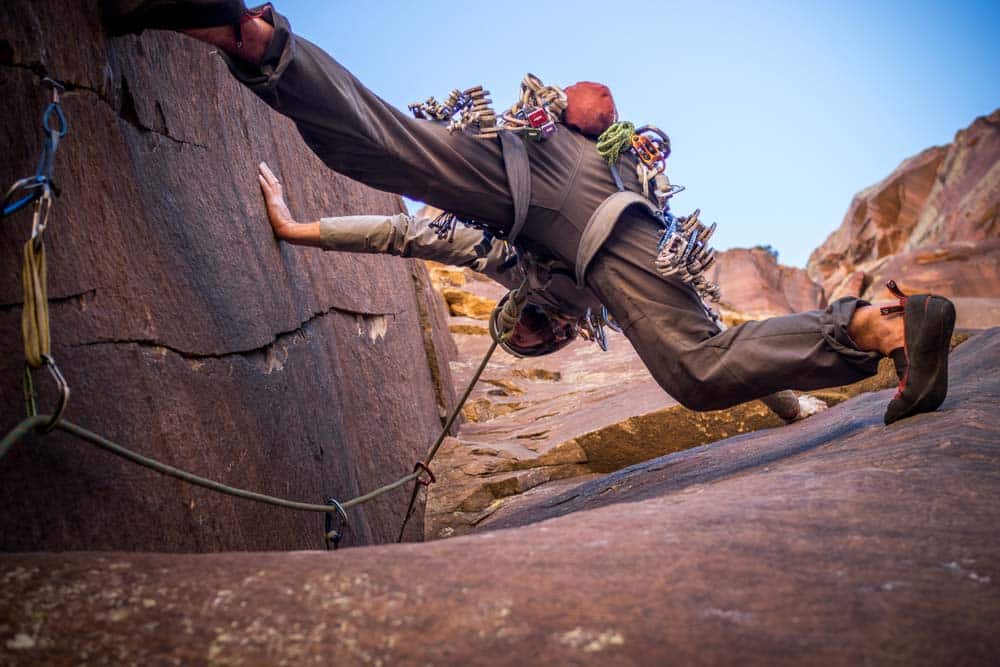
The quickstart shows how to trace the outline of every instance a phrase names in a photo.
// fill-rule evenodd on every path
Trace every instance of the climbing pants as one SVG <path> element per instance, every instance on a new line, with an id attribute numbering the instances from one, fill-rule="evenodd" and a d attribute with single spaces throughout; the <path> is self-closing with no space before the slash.
<path id="1" fill-rule="evenodd" d="M 658 275 L 653 264 L 661 228 L 647 215 L 627 209 L 586 273 L 587 298 L 597 297 L 611 312 L 657 382 L 680 403 L 697 410 L 723 408 L 786 389 L 807 390 L 850 383 L 876 373 L 880 353 L 859 351 L 846 330 L 860 300 L 842 298 L 825 309 L 747 323 L 722 332 L 706 311 L 695 291 L 684 283 Z M 379 98 L 320 48 L 293 34 L 285 18 L 275 13 L 275 34 L 262 67 L 229 61 L 232 74 L 274 109 L 292 120 L 308 145 L 329 168 L 372 187 L 410 197 L 501 230 L 508 229 L 513 219 L 513 207 L 499 142 L 448 132 L 442 123 L 413 119 Z M 556 134 L 543 143 L 525 142 L 531 163 L 531 202 L 520 242 L 552 254 L 572 268 L 583 229 L 596 207 L 617 188 L 591 140 L 561 125 Z M 631 156 L 624 156 L 620 171 L 629 190 L 639 191 Z"/>

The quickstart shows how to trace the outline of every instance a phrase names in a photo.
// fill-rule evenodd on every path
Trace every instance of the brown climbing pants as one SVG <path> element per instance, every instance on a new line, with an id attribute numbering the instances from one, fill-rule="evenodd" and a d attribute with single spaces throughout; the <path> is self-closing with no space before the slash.
<path id="1" fill-rule="evenodd" d="M 657 224 L 644 214 L 627 210 L 585 276 L 588 289 L 609 309 L 658 383 L 681 404 L 699 410 L 718 409 L 787 389 L 807 390 L 850 383 L 876 373 L 880 353 L 859 351 L 846 332 L 858 300 L 844 297 L 825 309 L 743 324 L 723 332 L 708 315 L 695 291 L 681 282 L 661 277 L 652 266 L 660 231 Z M 291 33 L 286 19 L 275 13 L 275 37 L 260 68 L 229 61 L 233 74 L 271 107 L 294 121 L 307 144 L 331 169 L 370 186 L 414 198 L 456 214 L 506 229 L 513 219 L 513 207 L 499 142 L 446 131 L 444 124 L 410 118 L 373 94 L 322 49 Z M 556 134 L 543 143 L 525 142 L 531 163 L 531 203 L 521 240 L 536 248 L 543 248 L 573 267 L 582 231 L 593 210 L 617 188 L 591 140 L 560 125 Z M 627 155 L 620 169 L 629 190 L 640 189 Z"/>

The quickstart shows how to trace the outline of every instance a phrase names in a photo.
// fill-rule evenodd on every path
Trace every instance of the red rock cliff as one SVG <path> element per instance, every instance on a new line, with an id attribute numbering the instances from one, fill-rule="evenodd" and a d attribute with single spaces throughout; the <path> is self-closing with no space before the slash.
<path id="1" fill-rule="evenodd" d="M 5 185 L 33 171 L 41 140 L 37 122 L 49 95 L 40 83 L 42 74 L 62 80 L 69 133 L 57 153 L 56 177 L 63 193 L 54 206 L 47 238 L 54 355 L 73 389 L 67 418 L 153 457 L 227 483 L 309 502 L 349 497 L 407 473 L 441 426 L 441 411 L 453 400 L 447 361 L 451 344 L 423 264 L 387 258 L 330 254 L 278 244 L 267 225 L 253 169 L 263 159 L 280 173 L 297 217 L 400 210 L 401 201 L 332 174 L 309 152 L 292 125 L 235 83 L 210 48 L 175 34 L 153 33 L 111 40 L 103 32 L 95 3 L 18 2 L 6 3 L 0 33 L 0 84 L 5 92 L 5 111 L 0 117 L 0 181 Z M 0 462 L 0 550 L 112 549 L 169 551 L 315 548 L 321 545 L 321 518 L 218 496 L 142 470 L 59 434 L 21 444 Z M 0 225 L 0 428 L 5 430 L 21 419 L 20 254 L 31 216 L 23 211 Z M 353 513 L 355 545 L 394 539 L 408 490 L 402 489 Z M 54 404 L 49 379 L 37 374 L 44 410 Z M 418 516 L 410 537 L 420 537 Z"/>
<path id="2" fill-rule="evenodd" d="M 822 288 L 810 279 L 805 270 L 780 264 L 770 252 L 761 248 L 736 248 L 720 252 L 708 276 L 710 280 L 719 284 L 722 290 L 720 312 L 726 320 L 735 323 L 748 319 L 759 319 L 819 308 L 826 306 Z"/>
<path id="3" fill-rule="evenodd" d="M 1000 296 L 1000 133 L 1000 109 L 958 132 L 952 144 L 930 148 L 906 160 L 885 180 L 857 194 L 840 226 L 811 256 L 807 267 L 811 277 L 822 284 L 830 300 L 849 294 L 880 298 L 886 295 L 881 285 L 890 277 L 913 291 L 932 291 L 958 299 L 960 323 L 964 314 L 967 326 L 973 326 L 997 305 L 982 301 Z"/>

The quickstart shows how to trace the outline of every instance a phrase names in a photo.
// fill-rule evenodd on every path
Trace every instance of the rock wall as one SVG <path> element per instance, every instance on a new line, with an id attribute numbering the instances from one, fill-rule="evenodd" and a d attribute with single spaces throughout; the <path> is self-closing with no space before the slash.
<path id="1" fill-rule="evenodd" d="M 122 664 L 525 664 L 622 665 L 697 664 L 816 664 L 995 665 L 1000 657 L 1000 501 L 1000 427 L 995 406 L 1000 398 L 1000 329 L 972 337 L 951 358 L 952 393 L 939 411 L 883 426 L 882 412 L 893 391 L 865 394 L 796 425 L 735 437 L 622 470 L 496 520 L 495 527 L 514 527 L 455 539 L 326 553 L 222 554 L 0 554 L 0 663 L 47 664 L 73 660 Z"/>
<path id="2" fill-rule="evenodd" d="M 152 32 L 113 40 L 104 35 L 95 1 L 80 3 L 17 1 L 5 4 L 0 33 L 0 85 L 6 94 L 0 136 L 5 151 L 0 180 L 5 185 L 33 171 L 41 142 L 38 121 L 49 94 L 40 81 L 45 74 L 67 83 L 62 99 L 70 130 L 57 155 L 56 178 L 62 192 L 53 209 L 47 239 L 54 356 L 74 391 L 65 417 L 148 455 L 233 485 L 310 502 L 350 497 L 406 474 L 434 437 L 453 398 L 448 362 L 452 349 L 439 303 L 422 264 L 390 258 L 336 254 L 278 244 L 267 225 L 255 174 L 255 164 L 265 159 L 285 182 L 290 206 L 299 219 L 349 213 L 395 213 L 402 209 L 399 198 L 374 191 L 327 171 L 305 146 L 292 125 L 239 86 L 209 47 L 178 35 Z M 0 462 L 0 551 L 86 549 L 185 551 L 316 548 L 321 545 L 321 516 L 275 509 L 203 491 L 130 465 L 59 433 L 21 444 Z M 0 256 L 6 278 L 0 285 L 0 428 L 6 430 L 22 418 L 19 254 L 30 227 L 30 213 L 22 212 L 0 225 Z M 401 489 L 353 512 L 352 545 L 394 540 L 409 489 Z M 44 372 L 36 375 L 44 411 L 53 405 L 52 385 Z M 419 517 L 408 537 L 420 538 Z"/>
<path id="3" fill-rule="evenodd" d="M 883 282 L 894 277 L 904 289 L 926 290 L 961 299 L 1000 298 L 1000 183 L 1000 109 L 959 131 L 951 145 L 930 148 L 906 160 L 886 179 L 856 195 L 840 227 L 811 255 L 807 269 L 812 278 L 822 284 L 829 300 L 848 294 L 874 298 L 884 298 Z M 971 301 L 959 308 L 959 326 L 983 326 L 983 316 L 1000 305 Z"/>

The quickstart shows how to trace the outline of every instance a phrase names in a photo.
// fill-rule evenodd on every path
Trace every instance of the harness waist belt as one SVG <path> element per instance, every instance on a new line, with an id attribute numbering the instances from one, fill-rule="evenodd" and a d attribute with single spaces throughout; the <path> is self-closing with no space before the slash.
<path id="1" fill-rule="evenodd" d="M 641 206 L 655 219 L 660 220 L 660 212 L 652 202 L 638 193 L 627 191 L 619 191 L 611 195 L 600 204 L 588 220 L 582 235 L 576 258 L 576 285 L 579 290 L 584 288 L 587 268 L 600 248 L 608 238 L 618 220 L 625 210 L 633 206 Z"/>

